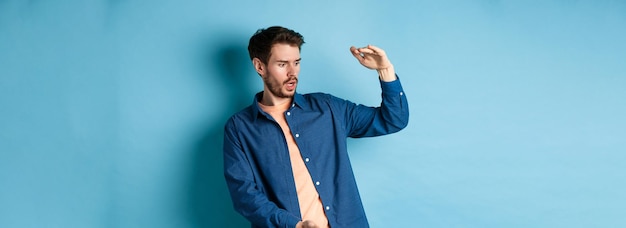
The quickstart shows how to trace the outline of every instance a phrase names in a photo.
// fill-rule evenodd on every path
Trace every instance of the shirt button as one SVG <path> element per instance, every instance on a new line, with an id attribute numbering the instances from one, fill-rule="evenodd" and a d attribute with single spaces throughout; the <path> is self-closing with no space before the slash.
<path id="1" fill-rule="evenodd" d="M 295 103 L 292 103 L 291 107 L 294 107 L 295 105 Z"/>
<path id="2" fill-rule="evenodd" d="M 404 95 L 403 94 L 403 92 L 400 92 L 400 96 Z"/>
<path id="3" fill-rule="evenodd" d="M 318 187 L 320 184 L 320 182 L 318 181 L 315 183 Z"/>
<path id="4" fill-rule="evenodd" d="M 295 134 L 295 137 L 298 138 L 299 136 L 299 134 Z"/>
<path id="5" fill-rule="evenodd" d="M 305 158 L 305 162 L 309 162 L 311 160 L 309 158 Z"/>
<path id="6" fill-rule="evenodd" d="M 326 210 L 330 210 L 330 207 L 328 206 L 325 207 Z"/>
<path id="7" fill-rule="evenodd" d="M 286 116 L 290 116 L 290 112 L 285 113 L 288 115 Z"/>

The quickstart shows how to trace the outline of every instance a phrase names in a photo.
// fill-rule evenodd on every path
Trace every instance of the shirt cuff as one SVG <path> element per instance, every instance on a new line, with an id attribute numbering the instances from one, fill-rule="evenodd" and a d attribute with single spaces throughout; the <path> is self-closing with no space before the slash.
<path id="1" fill-rule="evenodd" d="M 400 82 L 400 79 L 396 73 L 396 75 L 397 79 L 393 81 L 387 82 L 380 80 L 382 92 L 385 94 L 403 94 L 403 90 L 402 86 Z"/>
<path id="2" fill-rule="evenodd" d="M 301 220 L 295 216 L 291 216 L 290 215 L 286 216 L 287 221 L 286 222 L 287 227 L 293 227 L 295 228 L 298 222 L 302 221 Z"/>

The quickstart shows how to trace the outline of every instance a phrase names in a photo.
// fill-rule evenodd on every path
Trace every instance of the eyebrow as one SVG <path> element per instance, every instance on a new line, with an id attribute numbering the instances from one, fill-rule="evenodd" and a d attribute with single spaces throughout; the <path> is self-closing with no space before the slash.
<path id="1" fill-rule="evenodd" d="M 289 63 L 289 61 L 287 60 L 277 60 L 277 62 L 282 63 Z M 295 62 L 301 61 L 302 58 L 298 58 L 300 59 L 296 59 Z"/>

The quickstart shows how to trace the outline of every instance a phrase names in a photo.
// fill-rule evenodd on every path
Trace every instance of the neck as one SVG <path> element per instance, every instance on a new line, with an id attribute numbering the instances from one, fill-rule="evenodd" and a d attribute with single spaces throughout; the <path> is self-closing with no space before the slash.
<path id="1" fill-rule="evenodd" d="M 294 97 L 282 98 L 274 96 L 273 95 L 272 93 L 266 90 L 263 92 L 263 96 L 260 102 L 262 104 L 266 106 L 280 106 L 290 104 Z"/>

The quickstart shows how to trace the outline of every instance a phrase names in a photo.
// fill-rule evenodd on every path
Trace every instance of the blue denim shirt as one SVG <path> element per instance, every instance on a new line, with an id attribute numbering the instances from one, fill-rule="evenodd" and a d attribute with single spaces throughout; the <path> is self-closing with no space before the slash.
<path id="1" fill-rule="evenodd" d="M 381 82 L 382 100 L 380 107 L 367 107 L 323 93 L 301 94 L 296 93 L 291 106 L 284 114 L 287 122 L 319 194 L 331 227 L 335 228 L 346 227 L 369 227 L 347 152 L 346 137 L 358 138 L 383 135 L 396 132 L 404 128 L 408 123 L 408 104 L 399 79 L 391 82 Z M 286 139 L 278 123 L 268 114 L 262 111 L 258 104 L 262 93 L 258 93 L 250 106 L 232 116 L 225 125 L 224 142 L 224 174 L 235 209 L 252 223 L 252 227 L 294 227 L 301 217 Z"/>

